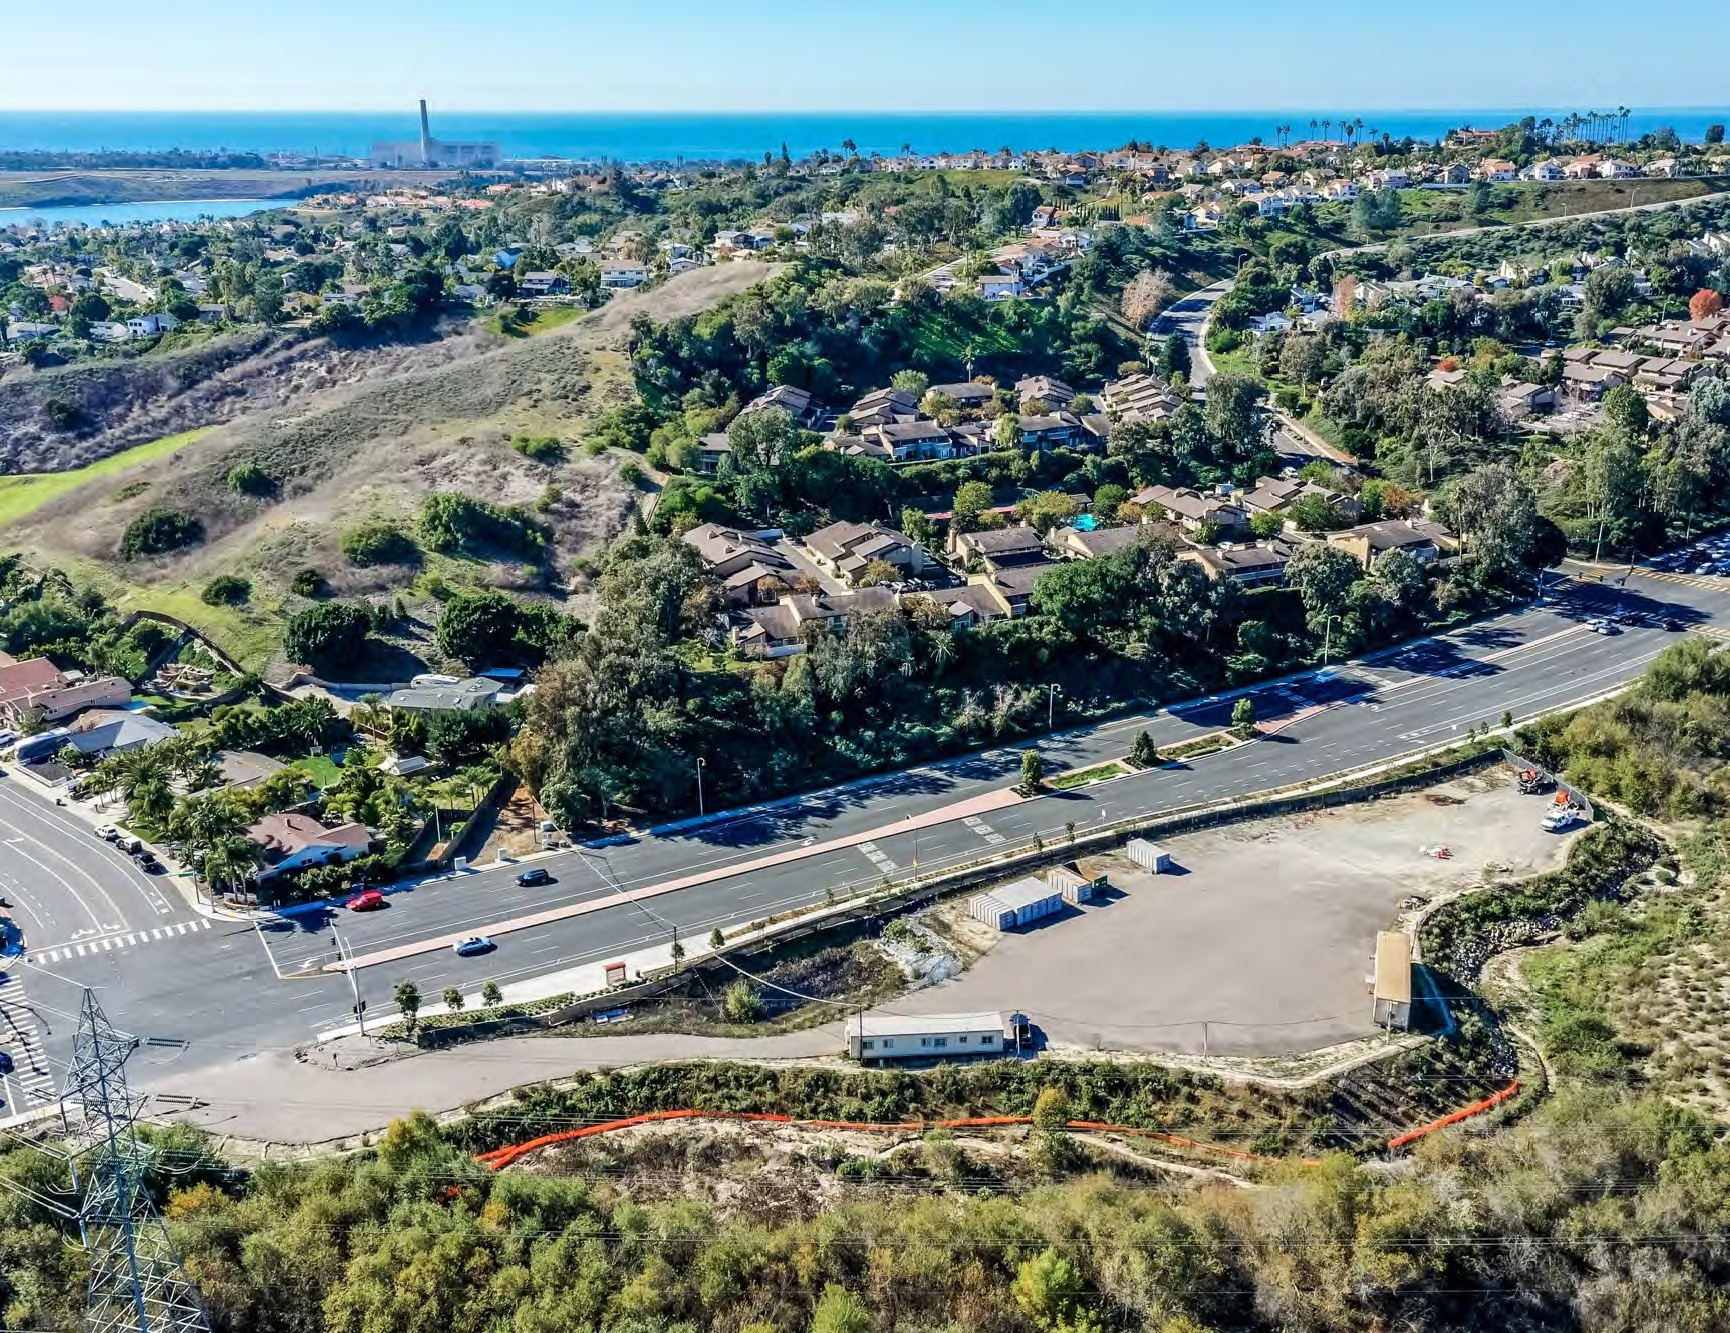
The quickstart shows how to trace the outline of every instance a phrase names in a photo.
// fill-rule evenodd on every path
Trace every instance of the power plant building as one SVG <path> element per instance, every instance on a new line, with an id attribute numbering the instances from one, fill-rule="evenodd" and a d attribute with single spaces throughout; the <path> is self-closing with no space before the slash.
<path id="1" fill-rule="evenodd" d="M 436 140 L 431 135 L 427 105 L 424 99 L 419 104 L 421 133 L 418 141 L 378 142 L 372 143 L 370 156 L 373 167 L 407 169 L 447 167 L 469 169 L 496 166 L 502 158 L 498 142 L 465 142 Z"/>

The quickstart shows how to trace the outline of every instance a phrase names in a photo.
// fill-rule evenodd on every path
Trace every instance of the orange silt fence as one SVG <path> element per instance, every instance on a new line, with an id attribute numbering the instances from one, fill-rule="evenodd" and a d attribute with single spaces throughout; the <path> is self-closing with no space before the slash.
<path id="1" fill-rule="evenodd" d="M 1502 1104 L 1516 1095 L 1520 1089 L 1520 1082 L 1516 1079 L 1499 1092 L 1388 1141 L 1389 1150 L 1402 1148 L 1438 1130 L 1471 1118 Z"/>

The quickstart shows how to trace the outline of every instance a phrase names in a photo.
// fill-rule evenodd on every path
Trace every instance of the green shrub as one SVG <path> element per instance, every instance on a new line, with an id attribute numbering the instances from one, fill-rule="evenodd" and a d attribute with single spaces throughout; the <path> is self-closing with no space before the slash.
<path id="1" fill-rule="evenodd" d="M 251 597 L 252 587 L 250 580 L 240 576 L 225 574 L 214 577 L 202 590 L 201 599 L 205 604 L 213 606 L 242 604 Z"/>
<path id="2" fill-rule="evenodd" d="M 557 437 L 520 435 L 512 438 L 511 447 L 518 453 L 531 460 L 551 465 L 562 460 L 565 454 L 565 446 Z"/>
<path id="3" fill-rule="evenodd" d="M 255 463 L 249 461 L 236 464 L 227 475 L 227 486 L 237 493 L 255 496 L 267 495 L 275 489 L 276 483 L 274 478 Z"/>
<path id="4" fill-rule="evenodd" d="M 319 671 L 350 666 L 361 659 L 366 649 L 373 618 L 365 607 L 349 603 L 333 602 L 314 606 L 291 617 L 284 629 L 284 651 L 291 661 L 305 664 Z"/>
<path id="5" fill-rule="evenodd" d="M 291 592 L 302 597 L 314 598 L 324 596 L 328 591 L 328 584 L 321 572 L 311 567 L 306 567 L 299 570 L 293 575 L 290 585 Z"/>
<path id="6" fill-rule="evenodd" d="M 538 560 L 545 552 L 548 542 L 547 532 L 522 508 L 500 506 L 454 493 L 442 492 L 429 496 L 423 505 L 419 525 L 421 539 L 427 548 L 447 555 L 501 553 Z"/>
<path id="7" fill-rule="evenodd" d="M 120 559 L 129 560 L 171 552 L 194 544 L 203 538 L 203 524 L 195 517 L 175 510 L 159 508 L 150 510 L 133 519 L 123 532 L 118 549 Z"/>
<path id="8" fill-rule="evenodd" d="M 419 562 L 421 552 L 413 537 L 397 525 L 386 521 L 372 521 L 364 524 L 344 534 L 340 544 L 344 555 L 354 565 L 364 567 L 383 565 L 412 565 Z"/>

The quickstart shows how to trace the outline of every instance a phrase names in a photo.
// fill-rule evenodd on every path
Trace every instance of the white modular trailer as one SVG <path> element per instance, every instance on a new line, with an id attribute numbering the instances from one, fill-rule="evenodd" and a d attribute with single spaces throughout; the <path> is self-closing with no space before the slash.
<path id="1" fill-rule="evenodd" d="M 1001 1054 L 1014 1039 L 1014 1031 L 1002 1012 L 910 1016 L 878 1013 L 848 1016 L 845 1026 L 848 1056 L 863 1061 L 946 1058 Z"/>

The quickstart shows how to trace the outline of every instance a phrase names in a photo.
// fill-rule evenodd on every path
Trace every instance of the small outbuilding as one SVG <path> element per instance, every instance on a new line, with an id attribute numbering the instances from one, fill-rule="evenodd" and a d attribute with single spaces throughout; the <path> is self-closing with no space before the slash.
<path id="1" fill-rule="evenodd" d="M 1027 925 L 1044 917 L 1061 911 L 1064 903 L 1063 891 L 1044 880 L 1028 877 L 1007 885 L 999 886 L 974 896 L 969 903 L 969 915 L 1001 932 Z"/>
<path id="2" fill-rule="evenodd" d="M 1131 862 L 1153 873 L 1165 873 L 1172 870 L 1173 864 L 1170 855 L 1159 845 L 1139 838 L 1128 841 L 1125 850 Z"/>
<path id="3" fill-rule="evenodd" d="M 1412 953 L 1410 936 L 1400 931 L 1386 931 L 1377 934 L 1372 986 L 1374 1023 L 1383 1029 L 1405 1031 L 1410 1026 L 1412 990 Z"/>

